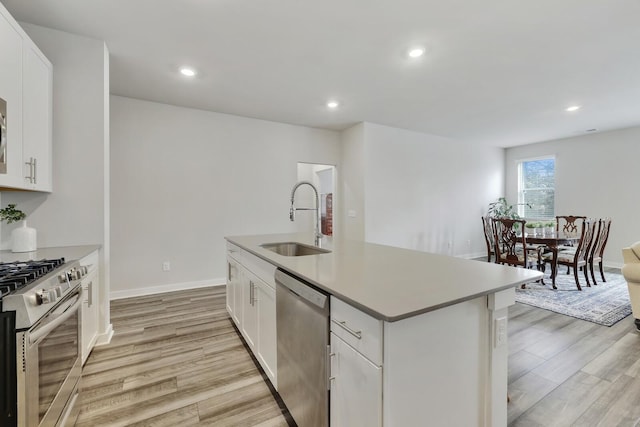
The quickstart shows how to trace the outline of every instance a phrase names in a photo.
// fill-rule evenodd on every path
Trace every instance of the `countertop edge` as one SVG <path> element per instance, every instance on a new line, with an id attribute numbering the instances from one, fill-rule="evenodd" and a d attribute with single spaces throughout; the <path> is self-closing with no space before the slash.
<path id="1" fill-rule="evenodd" d="M 328 287 L 306 276 L 300 272 L 292 269 L 280 263 L 276 260 L 254 250 L 249 246 L 243 244 L 234 239 L 233 236 L 226 236 L 225 240 L 239 247 L 257 257 L 301 279 L 310 283 L 315 286 L 379 320 L 390 322 L 394 322 L 413 317 L 426 313 L 474 299 L 488 295 L 521 285 L 525 283 L 529 283 L 532 279 L 522 280 L 518 281 L 486 291 L 467 295 L 462 298 L 453 299 L 446 302 L 429 306 L 423 309 L 410 311 L 396 316 L 389 316 L 372 309 L 369 307 L 342 294 L 334 289 Z M 544 277 L 542 273 L 538 272 L 540 277 Z"/>
<path id="2" fill-rule="evenodd" d="M 0 261 L 5 262 L 21 261 L 51 258 L 57 258 L 64 257 L 66 262 L 76 261 L 81 259 L 97 250 L 101 249 L 103 245 L 97 244 L 91 245 L 80 245 L 53 247 L 39 248 L 34 251 L 28 252 L 13 252 L 10 250 L 4 250 L 0 251 Z"/>

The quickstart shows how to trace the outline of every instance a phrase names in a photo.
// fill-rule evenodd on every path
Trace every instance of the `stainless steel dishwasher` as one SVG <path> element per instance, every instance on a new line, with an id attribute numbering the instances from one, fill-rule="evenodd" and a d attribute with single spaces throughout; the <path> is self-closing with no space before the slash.
<path id="1" fill-rule="evenodd" d="M 289 411 L 299 427 L 325 427 L 329 425 L 328 357 L 329 331 L 329 299 L 327 294 L 279 269 L 275 272 L 276 290 L 277 350 L 277 369 L 278 391 Z"/>

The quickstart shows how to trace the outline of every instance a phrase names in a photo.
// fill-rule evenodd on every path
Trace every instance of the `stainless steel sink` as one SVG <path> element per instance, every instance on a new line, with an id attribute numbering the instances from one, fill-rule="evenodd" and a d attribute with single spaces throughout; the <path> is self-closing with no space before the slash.
<path id="1" fill-rule="evenodd" d="M 270 243 L 259 245 L 263 248 L 284 256 L 303 256 L 329 253 L 332 251 L 296 242 L 278 242 L 276 243 Z"/>

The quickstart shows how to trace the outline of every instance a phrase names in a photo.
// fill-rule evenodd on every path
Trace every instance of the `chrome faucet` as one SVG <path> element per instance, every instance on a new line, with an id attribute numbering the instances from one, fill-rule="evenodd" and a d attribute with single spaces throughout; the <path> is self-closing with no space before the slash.
<path id="1" fill-rule="evenodd" d="M 291 196 L 291 204 L 289 216 L 291 221 L 295 221 L 295 211 L 300 210 L 311 210 L 315 211 L 315 238 L 314 242 L 315 246 L 321 247 L 320 246 L 322 235 L 320 225 L 320 203 L 319 194 L 317 189 L 311 182 L 307 181 L 300 181 L 292 187 Z M 295 208 L 294 203 L 295 193 L 299 187 L 306 184 L 310 186 L 313 190 L 315 195 L 315 208 Z"/>

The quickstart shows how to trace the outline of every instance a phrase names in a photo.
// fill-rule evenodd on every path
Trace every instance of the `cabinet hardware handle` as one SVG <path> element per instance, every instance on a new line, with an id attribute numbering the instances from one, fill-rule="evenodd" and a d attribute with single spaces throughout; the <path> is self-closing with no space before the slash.
<path id="1" fill-rule="evenodd" d="M 37 184 L 37 160 L 36 158 L 32 158 L 33 168 L 33 172 L 32 177 L 33 175 L 33 179 L 32 183 L 34 184 Z"/>
<path id="2" fill-rule="evenodd" d="M 87 302 L 89 307 L 93 306 L 93 281 L 89 282 L 87 286 L 88 294 Z"/>
<path id="3" fill-rule="evenodd" d="M 29 175 L 24 177 L 26 178 L 24 179 L 28 179 L 30 184 L 34 184 L 35 177 L 34 179 L 35 173 L 34 174 L 35 159 L 32 157 L 30 157 L 30 161 L 24 163 L 29 166 Z"/>
<path id="4" fill-rule="evenodd" d="M 249 297 L 250 301 L 250 305 L 254 306 L 254 288 L 255 286 L 253 282 L 251 280 L 250 282 L 250 292 Z"/>
<path id="5" fill-rule="evenodd" d="M 335 378 L 335 376 L 332 376 L 332 367 L 331 358 L 334 354 L 331 350 L 331 345 L 327 345 L 326 348 L 326 365 L 328 369 L 327 375 L 326 388 L 329 392 L 331 389 L 331 383 Z"/>
<path id="6" fill-rule="evenodd" d="M 346 321 L 338 321 L 334 319 L 331 319 L 332 322 L 339 326 L 358 339 L 362 339 L 362 331 L 356 331 L 346 326 Z"/>

